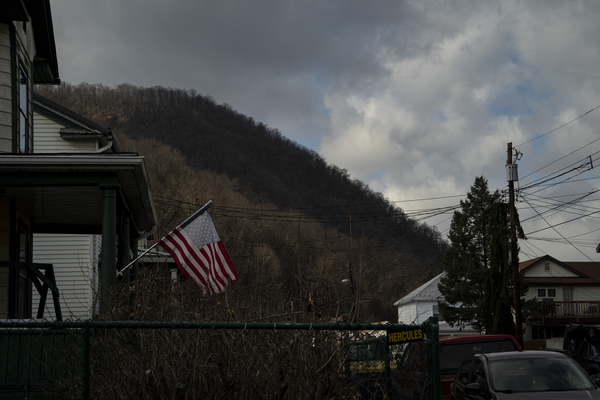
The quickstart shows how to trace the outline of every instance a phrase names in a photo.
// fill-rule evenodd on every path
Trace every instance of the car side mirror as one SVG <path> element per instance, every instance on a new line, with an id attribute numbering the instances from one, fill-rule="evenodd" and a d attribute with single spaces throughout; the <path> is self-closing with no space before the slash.
<path id="1" fill-rule="evenodd" d="M 470 383 L 466 385 L 465 388 L 466 393 L 473 394 L 478 394 L 482 392 L 482 388 L 480 383 Z"/>

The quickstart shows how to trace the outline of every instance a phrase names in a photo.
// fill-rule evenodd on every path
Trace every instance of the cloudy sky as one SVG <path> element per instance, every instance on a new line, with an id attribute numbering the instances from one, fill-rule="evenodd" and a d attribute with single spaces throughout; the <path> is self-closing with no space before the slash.
<path id="1" fill-rule="evenodd" d="M 51 0 L 61 79 L 74 85 L 83 82 L 113 86 L 123 83 L 146 87 L 153 86 L 192 89 L 272 127 L 297 142 L 320 153 L 328 162 L 348 170 L 352 177 L 361 180 L 415 217 L 424 218 L 426 211 L 458 204 L 478 175 L 487 178 L 491 189 L 506 189 L 507 144 L 511 142 L 519 152 L 518 208 L 529 240 L 521 243 L 521 260 L 547 254 L 564 261 L 600 261 L 594 247 L 600 242 L 600 196 L 595 190 L 600 187 L 600 108 L 600 1 L 496 1 L 388 0 L 384 1 L 344 0 L 210 0 Z M 447 234 L 451 213 L 421 220 Z"/>

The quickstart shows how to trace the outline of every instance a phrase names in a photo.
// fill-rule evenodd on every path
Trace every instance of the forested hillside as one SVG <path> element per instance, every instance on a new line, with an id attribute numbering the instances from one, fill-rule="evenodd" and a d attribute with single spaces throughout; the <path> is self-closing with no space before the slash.
<path id="1" fill-rule="evenodd" d="M 442 269 L 442 256 L 446 245 L 437 231 L 408 217 L 380 194 L 372 191 L 362 182 L 351 179 L 346 170 L 328 163 L 315 152 L 288 139 L 278 131 L 237 112 L 227 105 L 218 105 L 213 98 L 190 91 L 161 88 L 142 88 L 124 84 L 114 88 L 85 84 L 75 85 L 63 84 L 59 87 L 38 87 L 38 93 L 111 129 L 117 138 L 121 151 L 134 151 L 146 157 L 159 218 L 159 235 L 164 234 L 208 200 L 213 200 L 210 211 L 239 276 L 231 290 L 246 295 L 245 315 L 258 319 L 292 314 L 296 320 L 327 320 L 345 314 L 359 321 L 397 320 L 393 302 Z"/>

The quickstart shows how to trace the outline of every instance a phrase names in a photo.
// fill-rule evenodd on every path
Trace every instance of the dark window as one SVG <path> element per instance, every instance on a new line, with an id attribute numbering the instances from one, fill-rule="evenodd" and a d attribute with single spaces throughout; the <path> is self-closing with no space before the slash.
<path id="1" fill-rule="evenodd" d="M 440 366 L 442 374 L 452 374 L 456 372 L 460 364 L 463 360 L 476 354 L 489 353 L 505 351 L 514 351 L 518 349 L 513 341 L 509 339 L 502 339 L 502 340 L 466 342 L 447 344 L 442 344 L 440 351 Z"/>
<path id="2" fill-rule="evenodd" d="M 537 289 L 537 293 L 538 293 L 537 297 L 540 298 L 547 298 L 556 297 L 556 289 L 554 288 L 547 288 L 549 289 L 543 288 L 539 288 L 541 289 Z"/>
<path id="3" fill-rule="evenodd" d="M 32 136 L 30 131 L 29 100 L 29 78 L 23 65 L 24 64 L 19 63 L 19 83 L 18 87 L 19 105 L 19 123 L 18 148 L 20 153 L 30 153 L 32 149 Z"/>
<path id="4" fill-rule="evenodd" d="M 14 289 L 13 293 L 10 318 L 22 319 L 31 318 L 31 310 L 32 298 L 31 281 L 24 266 L 13 271 L 13 285 Z M 19 220 L 18 226 L 17 239 L 17 261 L 22 262 L 31 262 L 31 250 L 29 238 L 29 231 L 27 225 Z"/>
<path id="5" fill-rule="evenodd" d="M 433 304 L 433 316 L 438 318 L 438 321 L 444 321 L 443 317 L 440 313 L 439 311 L 439 307 L 436 303 L 434 306 Z"/>
<path id="6" fill-rule="evenodd" d="M 485 370 L 481 361 L 479 360 L 475 360 L 475 363 L 473 367 L 473 370 L 469 383 L 477 383 L 481 385 L 483 387 L 486 381 L 485 374 Z"/>
<path id="7" fill-rule="evenodd" d="M 469 383 L 469 372 L 472 364 L 472 360 L 469 360 L 464 362 L 460 368 L 460 370 L 457 375 L 458 375 L 457 380 L 465 385 Z"/>

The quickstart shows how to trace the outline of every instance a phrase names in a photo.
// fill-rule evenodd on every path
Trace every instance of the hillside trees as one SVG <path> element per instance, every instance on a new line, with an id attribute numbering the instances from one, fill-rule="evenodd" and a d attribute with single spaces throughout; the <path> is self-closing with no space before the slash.
<path id="1" fill-rule="evenodd" d="M 357 316 L 362 320 L 395 320 L 393 303 L 431 274 L 442 270 L 442 257 L 446 244 L 435 229 L 407 217 L 402 210 L 360 181 L 353 179 L 345 169 L 329 164 L 317 153 L 293 142 L 277 130 L 238 113 L 229 105 L 219 105 L 209 96 L 200 95 L 192 90 L 170 89 L 158 87 L 142 88 L 126 84 L 112 88 L 101 85 L 62 85 L 55 87 L 39 87 L 38 93 L 113 130 L 122 151 L 134 151 L 156 161 L 150 172 L 159 218 L 159 233 L 163 234 L 174 227 L 169 222 L 178 223 L 211 198 L 214 202 L 209 210 L 229 252 L 237 255 L 244 266 L 245 282 L 253 282 L 251 294 L 264 306 L 267 294 L 269 303 L 303 308 L 310 301 L 314 303 L 317 290 L 324 299 L 344 295 L 344 301 L 352 301 L 348 288 L 339 284 L 346 277 L 349 263 L 357 280 L 355 300 L 361 305 Z M 125 146 L 125 134 L 131 140 L 132 148 Z M 170 149 L 160 156 L 161 148 Z"/>

